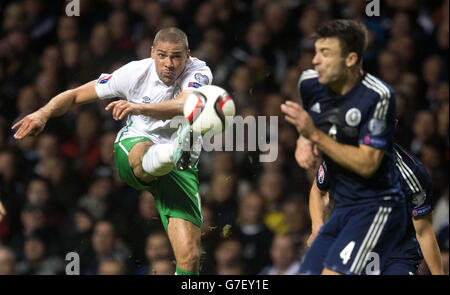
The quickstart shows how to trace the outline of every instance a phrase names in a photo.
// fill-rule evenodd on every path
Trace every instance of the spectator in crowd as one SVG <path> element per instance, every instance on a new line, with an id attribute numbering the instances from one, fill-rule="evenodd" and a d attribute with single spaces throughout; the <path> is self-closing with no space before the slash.
<path id="1" fill-rule="evenodd" d="M 150 192 L 143 191 L 139 193 L 138 208 L 137 212 L 129 218 L 126 232 L 123 239 L 133 248 L 131 248 L 135 262 L 138 267 L 142 266 L 146 260 L 146 240 L 148 242 L 148 237 L 153 233 L 159 232 L 164 229 L 157 210 L 153 196 Z"/>
<path id="2" fill-rule="evenodd" d="M 258 191 L 261 195 L 265 203 L 266 211 L 264 218 L 264 222 L 268 228 L 272 231 L 277 234 L 282 234 L 287 232 L 287 226 L 285 222 L 284 218 L 281 212 L 281 203 L 284 192 L 284 180 L 280 173 L 273 171 L 266 171 L 260 176 L 259 183 Z"/>
<path id="3" fill-rule="evenodd" d="M 0 275 L 12 275 L 17 274 L 16 271 L 16 261 L 14 252 L 8 248 L 0 245 Z"/>
<path id="4" fill-rule="evenodd" d="M 34 275 L 58 275 L 63 274 L 65 265 L 64 261 L 58 256 L 52 255 L 49 250 L 49 246 L 46 235 L 38 230 L 36 230 L 24 240 L 24 256 L 22 260 L 17 263 L 17 274 Z"/>
<path id="5" fill-rule="evenodd" d="M 146 243 L 145 254 L 147 263 L 141 267 L 137 270 L 137 274 L 152 274 L 152 267 L 154 267 L 154 262 L 161 259 L 169 260 L 173 262 L 174 260 L 173 252 L 167 234 L 163 231 L 154 231 L 147 236 Z M 174 274 L 175 272 L 170 273 Z"/>
<path id="6" fill-rule="evenodd" d="M 163 258 L 157 258 L 152 261 L 150 268 L 150 272 L 149 275 L 173 275 L 175 272 L 175 266 L 174 261 L 169 259 Z"/>
<path id="7" fill-rule="evenodd" d="M 299 249 L 298 257 L 302 257 L 306 252 L 306 240 L 310 233 L 311 224 L 308 212 L 308 207 L 307 203 L 303 200 L 301 196 L 292 196 L 283 202 L 282 207 L 282 213 L 288 229 L 286 234 L 291 236 L 295 242 Z"/>
<path id="8" fill-rule="evenodd" d="M 12 236 L 10 242 L 11 248 L 14 249 L 18 261 L 22 259 L 25 251 L 24 247 L 28 238 L 33 236 L 37 231 L 41 236 L 45 236 L 46 242 L 46 248 L 49 254 L 59 254 L 60 248 L 59 237 L 58 237 L 54 227 L 50 227 L 46 207 L 41 205 L 36 205 L 25 203 L 20 211 L 21 231 L 16 231 Z"/>
<path id="9" fill-rule="evenodd" d="M 272 265 L 265 268 L 260 274 L 265 275 L 295 275 L 299 273 L 300 263 L 298 255 L 298 247 L 294 240 L 293 236 L 287 235 L 277 235 L 273 240 L 270 253 L 272 260 Z"/>
<path id="10" fill-rule="evenodd" d="M 232 274 L 227 272 L 230 271 L 230 265 L 242 265 L 242 253 L 242 244 L 240 240 L 236 238 L 230 237 L 224 237 L 218 242 L 216 247 L 214 251 L 215 269 L 215 274 L 219 275 L 228 274 Z M 246 274 L 246 271 L 241 269 L 240 274 Z"/>
<path id="11" fill-rule="evenodd" d="M 88 265 L 84 273 L 85 274 L 93 274 L 98 273 L 100 263 L 106 259 L 113 259 L 121 261 L 127 269 L 131 266 L 129 264 L 130 251 L 117 234 L 115 227 L 111 222 L 104 220 L 100 220 L 95 224 L 92 236 L 92 251 L 91 256 L 88 260 Z"/>
<path id="12" fill-rule="evenodd" d="M 83 181 L 87 181 L 92 174 L 95 168 L 99 164 L 100 156 L 100 150 L 98 137 L 99 127 L 99 120 L 98 115 L 95 111 L 85 108 L 78 114 L 76 122 L 76 129 L 74 138 L 69 141 L 62 144 L 61 148 L 62 154 L 72 159 L 74 162 L 76 169 L 78 170 Z"/>
<path id="13" fill-rule="evenodd" d="M 216 221 L 216 225 L 220 229 L 227 225 L 232 226 L 234 225 L 237 215 L 236 186 L 236 177 L 232 174 L 220 173 L 213 175 L 211 181 L 209 190 L 205 199 L 207 204 L 210 206 L 214 213 L 214 215 L 218 217 Z"/>
<path id="14" fill-rule="evenodd" d="M 125 269 L 125 267 L 122 261 L 118 260 L 110 259 L 107 259 L 103 260 L 99 263 L 97 275 L 124 275 L 126 274 Z"/>
<path id="15" fill-rule="evenodd" d="M 414 138 L 411 144 L 410 150 L 416 155 L 420 156 L 422 148 L 425 142 L 432 138 L 436 132 L 436 123 L 434 114 L 428 110 L 422 110 L 417 112 L 414 120 L 413 125 Z"/>
<path id="16" fill-rule="evenodd" d="M 263 220 L 264 212 L 264 202 L 262 198 L 258 193 L 253 191 L 245 195 L 240 199 L 239 208 L 239 213 L 237 221 L 237 227 L 232 233 L 242 242 L 242 255 L 245 266 L 247 265 L 248 274 L 256 274 L 260 272 L 264 266 L 270 264 L 270 243 L 273 237 L 273 233 L 268 229 Z"/>

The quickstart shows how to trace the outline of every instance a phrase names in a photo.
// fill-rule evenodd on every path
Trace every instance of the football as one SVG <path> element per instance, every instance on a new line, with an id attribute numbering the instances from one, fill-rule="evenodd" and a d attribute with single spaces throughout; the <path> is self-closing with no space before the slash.
<path id="1" fill-rule="evenodd" d="M 200 133 L 202 136 L 211 131 L 214 135 L 222 133 L 228 126 L 232 124 L 232 120 L 235 115 L 235 105 L 233 100 L 227 92 L 227 91 L 220 87 L 213 85 L 206 85 L 198 88 L 191 94 L 187 98 L 184 107 L 184 116 L 189 122 L 194 133 Z"/>

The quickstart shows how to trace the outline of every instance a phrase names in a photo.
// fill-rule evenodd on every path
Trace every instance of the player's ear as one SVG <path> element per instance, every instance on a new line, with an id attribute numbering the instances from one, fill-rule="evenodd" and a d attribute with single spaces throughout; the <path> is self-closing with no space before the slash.
<path id="1" fill-rule="evenodd" d="M 155 59 L 154 58 L 154 48 L 152 45 L 151 50 L 151 58 Z"/>
<path id="2" fill-rule="evenodd" d="M 356 65 L 358 61 L 358 56 L 356 52 L 351 52 L 347 55 L 346 60 L 346 66 L 350 68 Z"/>
<path id="3" fill-rule="evenodd" d="M 189 59 L 191 55 L 191 53 L 189 49 L 188 49 L 186 53 L 187 55 L 186 54 L 187 59 Z"/>

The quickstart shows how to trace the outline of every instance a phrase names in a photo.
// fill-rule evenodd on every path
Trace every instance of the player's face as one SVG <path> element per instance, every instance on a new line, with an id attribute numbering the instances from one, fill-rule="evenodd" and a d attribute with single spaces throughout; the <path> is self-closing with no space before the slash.
<path id="1" fill-rule="evenodd" d="M 312 61 L 314 68 L 318 73 L 318 79 L 319 83 L 324 84 L 329 84 L 337 81 L 342 78 L 346 67 L 345 64 L 345 57 L 342 56 L 342 51 L 339 42 L 338 38 L 321 38 L 316 41 L 315 46 L 315 55 Z"/>
<path id="2" fill-rule="evenodd" d="M 155 61 L 156 71 L 160 80 L 170 87 L 184 70 L 187 62 L 189 58 L 190 54 L 189 50 L 186 50 L 183 44 L 179 43 L 175 43 L 158 41 L 155 46 L 152 47 L 152 57 Z"/>

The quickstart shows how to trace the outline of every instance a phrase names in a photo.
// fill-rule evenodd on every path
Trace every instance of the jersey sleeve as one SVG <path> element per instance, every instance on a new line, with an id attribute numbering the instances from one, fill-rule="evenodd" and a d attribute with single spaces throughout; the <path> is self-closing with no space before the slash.
<path id="1" fill-rule="evenodd" d="M 325 161 L 322 161 L 322 162 L 317 171 L 316 176 L 316 184 L 320 191 L 328 191 L 330 188 L 330 181 L 327 168 Z"/>
<path id="2" fill-rule="evenodd" d="M 135 62 L 131 62 L 116 70 L 112 74 L 102 73 L 98 79 L 95 85 L 95 89 L 100 99 L 115 98 L 113 97 L 127 98 L 132 81 L 131 77 L 135 76 Z"/>
<path id="3" fill-rule="evenodd" d="M 207 85 L 211 85 L 212 81 L 213 78 L 212 73 L 208 66 L 204 66 L 191 72 L 184 78 L 182 82 L 181 87 L 182 90 L 199 88 L 199 87 Z"/>
<path id="4" fill-rule="evenodd" d="M 412 196 L 408 198 L 408 208 L 409 212 L 413 218 L 418 218 L 418 217 L 427 215 L 432 212 L 433 208 L 432 203 L 433 196 L 432 195 L 432 187 L 430 179 L 428 174 L 423 166 L 418 166 L 414 175 L 415 179 L 411 179 L 410 182 L 419 188 L 416 191 Z"/>
<path id="5" fill-rule="evenodd" d="M 373 106 L 369 107 L 368 115 L 363 119 L 359 136 L 359 143 L 379 149 L 385 150 L 392 146 L 394 138 L 396 110 L 395 95 L 393 90 L 389 89 L 384 85 L 374 89 L 378 92 L 379 99 Z"/>
<path id="6" fill-rule="evenodd" d="M 309 108 L 310 95 L 309 91 L 308 91 L 310 87 L 308 85 L 314 80 L 311 80 L 318 77 L 317 71 L 310 69 L 311 70 L 307 70 L 303 71 L 300 77 L 297 85 L 298 89 L 301 99 L 302 103 L 302 107 L 305 109 Z"/>

